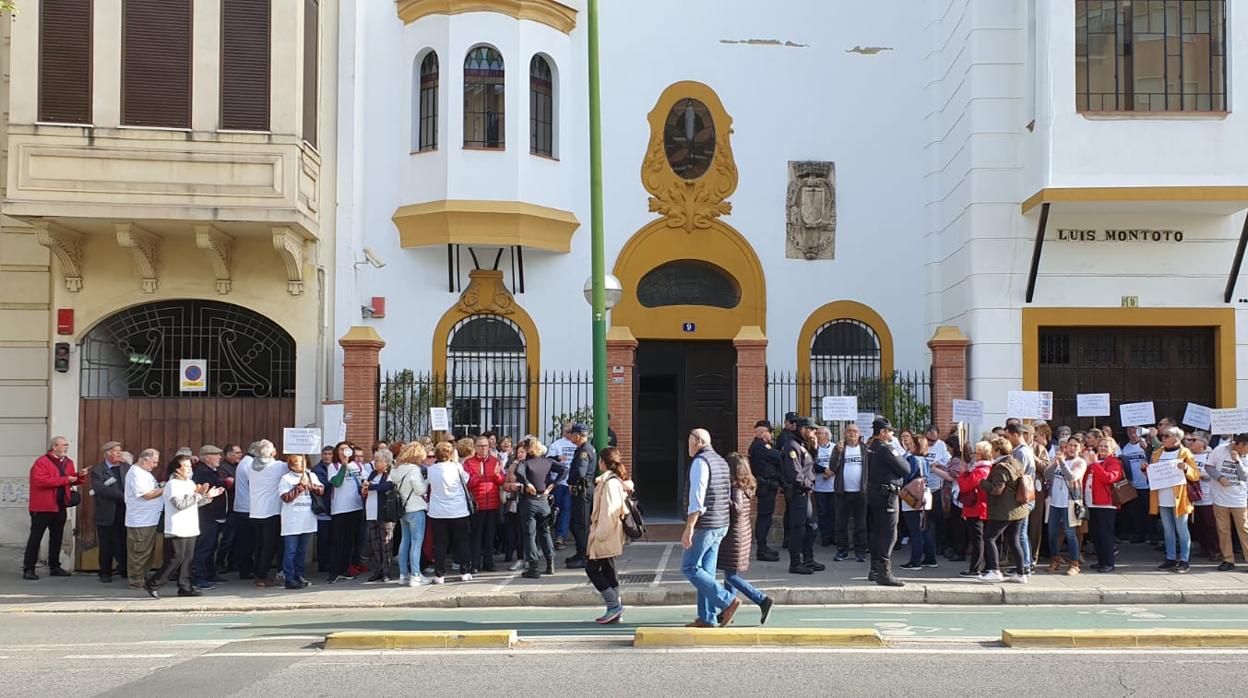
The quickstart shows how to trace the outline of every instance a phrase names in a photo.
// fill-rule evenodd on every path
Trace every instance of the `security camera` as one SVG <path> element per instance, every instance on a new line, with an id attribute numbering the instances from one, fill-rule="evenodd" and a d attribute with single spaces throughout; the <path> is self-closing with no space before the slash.
<path id="1" fill-rule="evenodd" d="M 379 256 L 368 247 L 364 247 L 362 251 L 365 258 L 368 263 L 375 268 L 380 269 L 387 265 Z"/>

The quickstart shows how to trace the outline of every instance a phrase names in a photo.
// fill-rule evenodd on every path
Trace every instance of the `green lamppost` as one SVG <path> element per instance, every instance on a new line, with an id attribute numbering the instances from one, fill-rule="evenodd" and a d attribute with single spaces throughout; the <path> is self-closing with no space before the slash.
<path id="1" fill-rule="evenodd" d="M 591 287 L 593 362 L 593 443 L 599 450 L 607 446 L 607 394 L 605 257 L 602 184 L 601 107 L 599 84 L 599 63 L 598 0 L 588 0 L 588 60 L 591 181 Z"/>

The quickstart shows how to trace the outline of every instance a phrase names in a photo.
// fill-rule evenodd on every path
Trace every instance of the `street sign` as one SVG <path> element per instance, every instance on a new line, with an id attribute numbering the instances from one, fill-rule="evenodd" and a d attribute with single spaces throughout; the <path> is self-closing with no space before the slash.
<path id="1" fill-rule="evenodd" d="M 182 359 L 180 363 L 179 373 L 180 377 L 180 392 L 207 392 L 207 377 L 206 360 L 198 359 Z"/>
<path id="2" fill-rule="evenodd" d="M 682 324 L 682 331 L 686 333 L 692 333 L 696 331 L 696 323 L 691 322 L 687 322 Z"/>

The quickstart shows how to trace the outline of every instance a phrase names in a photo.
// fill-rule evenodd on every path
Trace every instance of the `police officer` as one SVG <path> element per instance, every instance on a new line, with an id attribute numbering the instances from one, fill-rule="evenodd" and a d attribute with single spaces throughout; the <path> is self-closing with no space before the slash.
<path id="1" fill-rule="evenodd" d="M 905 585 L 893 576 L 891 565 L 891 552 L 896 542 L 899 513 L 899 493 L 904 478 L 910 474 L 910 468 L 902 450 L 893 441 L 893 428 L 887 419 L 878 416 L 872 423 L 873 433 L 869 450 L 868 467 L 868 509 L 871 513 L 869 537 L 872 562 L 872 570 L 868 579 L 882 586 L 900 587 Z"/>
<path id="2" fill-rule="evenodd" d="M 813 555 L 815 532 L 810 496 L 814 483 L 814 421 L 808 418 L 800 418 L 796 421 L 797 437 L 788 439 L 781 454 L 782 464 L 780 471 L 785 487 L 786 515 L 789 532 L 790 573 L 807 575 L 826 569 L 824 565 L 815 561 Z"/>
<path id="3" fill-rule="evenodd" d="M 757 547 L 756 556 L 759 561 L 779 561 L 779 552 L 768 548 L 767 541 L 775 512 L 777 495 L 782 485 L 780 474 L 781 454 L 772 444 L 771 423 L 766 420 L 761 420 L 755 424 L 755 435 L 748 452 L 752 472 L 757 482 L 757 506 L 755 532 Z"/>
<path id="4" fill-rule="evenodd" d="M 797 421 L 801 418 L 796 412 L 787 412 L 784 416 L 783 427 L 776 439 L 775 449 L 781 454 L 785 452 L 791 442 L 801 443 L 801 437 L 798 432 Z M 782 527 L 782 545 L 783 549 L 789 549 L 790 545 L 789 541 L 790 529 L 786 521 L 786 525 Z M 780 492 L 784 494 L 787 490 L 781 486 Z M 787 510 L 787 497 L 786 499 L 786 512 Z"/>
<path id="5" fill-rule="evenodd" d="M 597 453 L 588 438 L 588 429 L 583 423 L 572 424 L 568 438 L 576 447 L 572 455 L 568 477 L 568 484 L 572 498 L 570 530 L 575 543 L 576 553 L 565 561 L 567 568 L 585 568 L 587 561 L 587 546 L 593 498 L 593 485 L 597 472 Z"/>

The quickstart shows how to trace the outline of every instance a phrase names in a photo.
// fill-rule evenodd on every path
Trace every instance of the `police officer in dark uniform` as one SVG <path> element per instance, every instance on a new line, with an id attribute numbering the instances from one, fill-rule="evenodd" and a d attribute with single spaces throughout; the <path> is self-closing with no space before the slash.
<path id="1" fill-rule="evenodd" d="M 871 513 L 869 535 L 872 569 L 869 579 L 882 586 L 900 587 L 905 585 L 893 576 L 891 564 L 891 552 L 896 542 L 899 514 L 899 494 L 904 478 L 910 474 L 910 467 L 901 448 L 893 443 L 893 429 L 888 420 L 878 416 L 872 423 L 873 432 L 868 457 L 868 509 Z"/>
<path id="2" fill-rule="evenodd" d="M 782 465 L 780 472 L 785 487 L 786 515 L 789 532 L 790 573 L 807 575 L 827 568 L 815 561 L 813 555 L 815 532 L 810 495 L 814 485 L 814 457 L 813 452 L 815 423 L 810 418 L 799 418 L 796 423 L 798 437 L 788 439 L 781 453 Z"/>
<path id="3" fill-rule="evenodd" d="M 775 511 L 777 495 L 783 484 L 780 476 L 781 458 L 780 451 L 772 446 L 772 438 L 770 421 L 761 420 L 755 424 L 755 435 L 748 452 L 752 472 L 757 482 L 757 507 L 755 529 L 755 535 L 757 546 L 756 556 L 759 561 L 779 561 L 779 552 L 769 548 L 767 542 Z"/>
<path id="4" fill-rule="evenodd" d="M 564 562 L 568 568 L 585 568 L 587 561 L 587 547 L 593 498 L 594 480 L 597 474 L 597 454 L 588 437 L 589 429 L 583 424 L 578 423 L 571 426 L 569 438 L 576 447 L 572 455 L 568 480 L 572 503 L 571 510 L 570 530 L 574 539 L 576 552 Z"/>
<path id="5" fill-rule="evenodd" d="M 783 455 L 791 441 L 801 443 L 801 437 L 798 431 L 797 422 L 801 416 L 794 412 L 787 412 L 784 416 L 784 424 L 775 441 L 775 449 Z M 789 549 L 789 542 L 790 530 L 786 520 L 786 525 L 782 527 L 783 540 L 781 545 L 785 549 Z M 786 490 L 781 486 L 780 492 L 783 496 Z M 787 498 L 786 500 L 786 512 L 787 510 Z"/>

